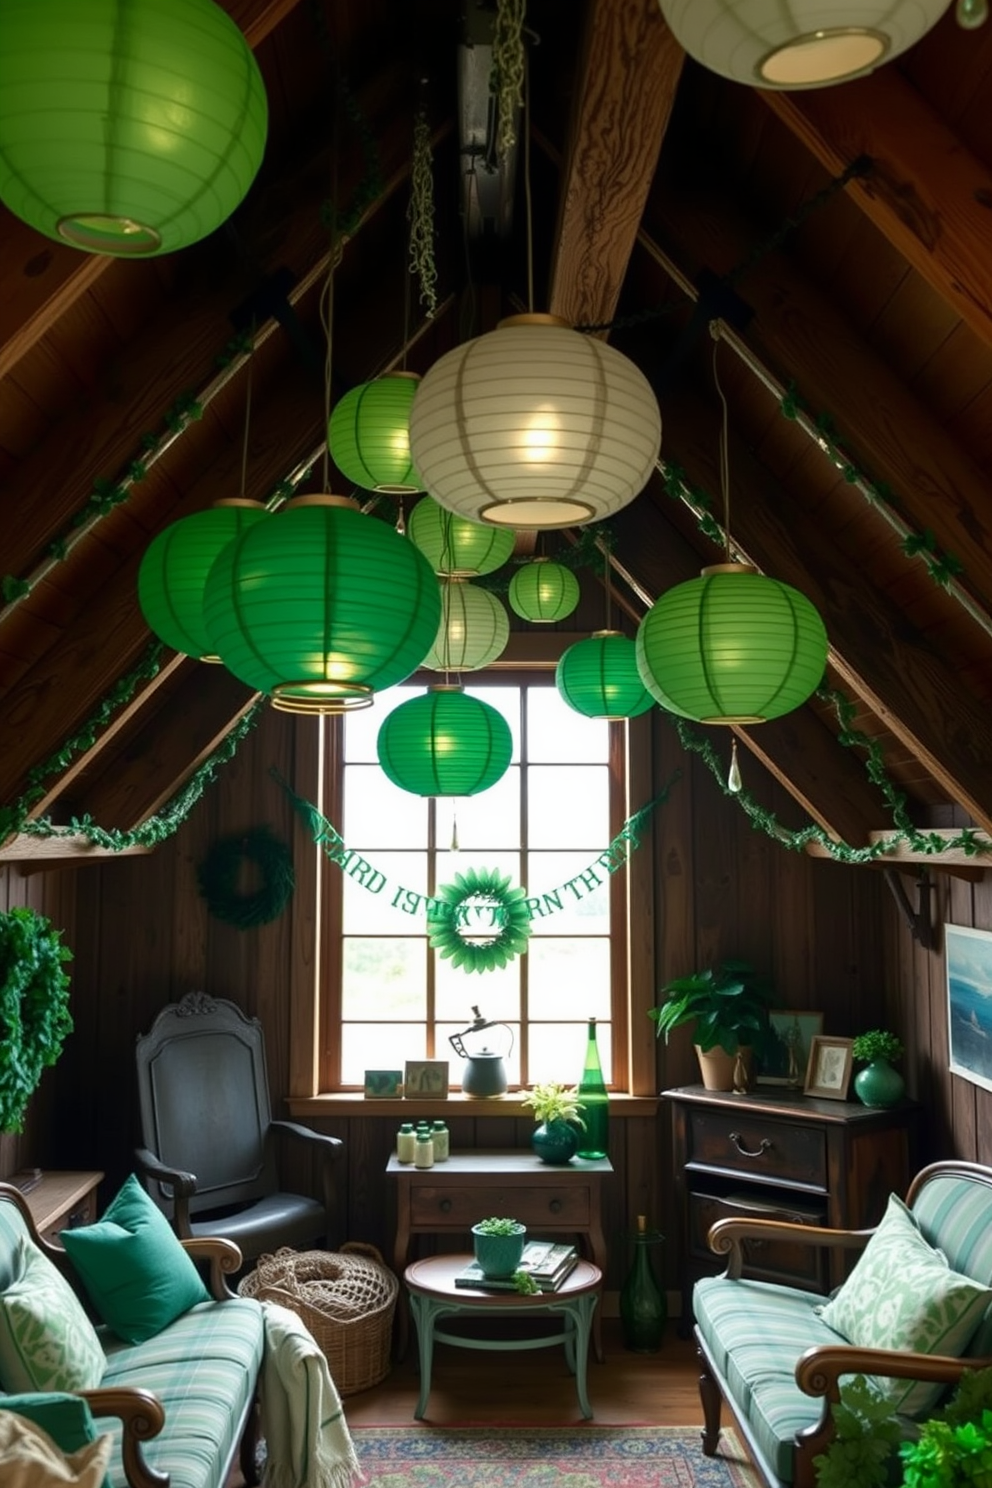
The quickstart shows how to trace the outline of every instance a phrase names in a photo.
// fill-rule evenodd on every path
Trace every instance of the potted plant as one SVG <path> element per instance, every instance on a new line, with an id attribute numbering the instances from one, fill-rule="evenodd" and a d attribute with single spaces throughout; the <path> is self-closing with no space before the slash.
<path id="1" fill-rule="evenodd" d="M 564 1165 L 571 1161 L 579 1146 L 579 1128 L 585 1126 L 580 1115 L 576 1089 L 556 1081 L 538 1083 L 522 1097 L 522 1105 L 532 1108 L 537 1125 L 531 1136 L 531 1146 L 542 1162 L 551 1165 Z"/>
<path id="2" fill-rule="evenodd" d="M 472 1228 L 475 1259 L 486 1277 L 500 1278 L 511 1277 L 517 1271 L 523 1252 L 527 1227 L 511 1217 L 490 1217 L 476 1223 Z"/>
<path id="3" fill-rule="evenodd" d="M 772 1040 L 769 1011 L 775 997 L 769 984 L 746 962 L 727 959 L 715 967 L 674 979 L 659 989 L 664 1000 L 648 1014 L 656 1023 L 656 1036 L 664 1035 L 667 1043 L 673 1029 L 686 1024 L 694 1024 L 694 1041 L 705 1088 L 715 1090 L 745 1090 L 749 1079 L 751 1051 L 765 1052 Z"/>
<path id="4" fill-rule="evenodd" d="M 867 1106 L 885 1108 L 896 1104 L 903 1095 L 905 1087 L 903 1078 L 892 1063 L 902 1057 L 904 1050 L 903 1042 L 893 1033 L 880 1029 L 873 1029 L 856 1036 L 852 1043 L 852 1055 L 866 1065 L 855 1077 L 854 1087 L 859 1099 Z"/>

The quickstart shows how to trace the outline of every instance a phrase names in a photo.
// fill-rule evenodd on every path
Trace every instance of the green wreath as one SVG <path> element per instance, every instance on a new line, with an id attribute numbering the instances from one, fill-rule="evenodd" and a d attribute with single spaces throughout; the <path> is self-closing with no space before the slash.
<path id="1" fill-rule="evenodd" d="M 295 887 L 295 877 L 291 852 L 287 845 L 265 826 L 217 840 L 198 867 L 198 885 L 210 912 L 216 917 L 243 929 L 267 923 L 282 913 Z M 262 881 L 261 887 L 251 893 L 239 893 L 236 888 L 241 867 L 246 860 L 257 865 Z"/>
<path id="2" fill-rule="evenodd" d="M 486 971 L 505 966 L 517 955 L 526 952 L 530 930 L 530 915 L 526 901 L 526 890 L 520 887 L 510 889 L 510 878 L 495 871 L 470 870 L 464 874 L 456 874 L 454 884 L 438 888 L 428 911 L 428 936 L 430 945 L 444 958 L 450 958 L 453 968 L 462 966 L 468 971 Z M 492 934 L 477 944 L 465 939 L 458 926 L 467 924 L 467 915 L 473 909 L 491 911 Z"/>
<path id="3" fill-rule="evenodd" d="M 0 1133 L 21 1132 L 26 1107 L 39 1082 L 44 1068 L 54 1065 L 74 1024 L 68 1008 L 69 977 L 61 967 L 72 958 L 72 952 L 61 943 L 61 932 L 53 929 L 47 918 L 24 906 L 0 914 Z"/>

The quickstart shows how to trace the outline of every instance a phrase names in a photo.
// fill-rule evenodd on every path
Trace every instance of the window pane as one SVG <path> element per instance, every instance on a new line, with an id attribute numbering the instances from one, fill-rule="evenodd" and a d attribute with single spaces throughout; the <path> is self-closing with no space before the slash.
<path id="1" fill-rule="evenodd" d="M 529 1079 L 531 1084 L 553 1080 L 561 1081 L 571 1086 L 577 1085 L 582 1075 L 587 1037 L 587 1023 L 567 1025 L 532 1022 L 529 1026 Z M 597 1042 L 605 1081 L 610 1084 L 612 1076 L 612 1047 L 611 1028 L 609 1024 L 597 1023 Z"/>
<path id="2" fill-rule="evenodd" d="M 426 1016 L 426 940 L 417 938 L 349 937 L 343 939 L 342 1012 L 345 1019 L 361 1017 L 386 1021 L 394 1018 L 421 1019 Z"/>
<path id="3" fill-rule="evenodd" d="M 610 926 L 610 898 L 607 871 L 596 864 L 590 852 L 568 853 L 528 853 L 528 894 L 542 902 L 532 910 L 532 934 L 581 934 L 585 933 L 608 934 Z"/>
<path id="4" fill-rule="evenodd" d="M 588 719 L 567 706 L 554 687 L 534 687 L 527 691 L 528 752 L 530 760 L 540 762 L 607 762 L 609 755 L 609 723 L 605 720 Z"/>
<path id="5" fill-rule="evenodd" d="M 610 1018 L 610 947 L 608 938 L 532 938 L 529 943 L 528 957 L 529 1007 L 532 1018 Z"/>
<path id="6" fill-rule="evenodd" d="M 359 761 L 378 764 L 376 744 L 378 733 L 387 716 L 400 704 L 426 692 L 426 687 L 400 685 L 375 694 L 373 704 L 346 714 L 344 719 L 345 759 L 348 763 Z"/>
<path id="7" fill-rule="evenodd" d="M 457 874 L 464 874 L 473 869 L 479 872 L 497 871 L 504 876 L 509 875 L 511 888 L 519 885 L 520 853 L 494 852 L 477 852 L 468 860 L 462 852 L 438 851 L 436 858 L 436 885 L 453 885 Z"/>
<path id="8" fill-rule="evenodd" d="M 516 848 L 520 840 L 520 768 L 511 765 L 503 777 L 490 788 L 474 796 L 438 802 L 438 821 L 437 838 L 439 846 L 444 847 L 451 841 L 451 819 L 456 816 L 459 846 L 462 851 L 480 851 L 495 847 Z"/>
<path id="9" fill-rule="evenodd" d="M 412 916 L 399 906 L 407 902 L 402 891 L 427 895 L 427 853 L 397 853 L 375 852 L 373 866 L 378 874 L 385 875 L 386 884 L 375 892 L 370 891 L 381 880 L 369 879 L 367 888 L 355 878 L 344 875 L 342 884 L 343 902 L 343 930 L 348 934 L 395 932 L 425 931 L 426 925 L 425 912 L 420 905 Z"/>
<path id="10" fill-rule="evenodd" d="M 342 1028 L 341 1050 L 342 1084 L 363 1086 L 365 1069 L 395 1069 L 404 1071 L 406 1059 L 421 1059 L 427 1057 L 423 1027 L 416 1024 L 402 1025 L 345 1023 Z"/>
<path id="11" fill-rule="evenodd" d="M 427 800 L 392 785 L 377 764 L 348 766 L 345 772 L 345 800 L 343 825 L 335 824 L 349 847 L 364 853 L 371 849 L 385 847 L 420 847 L 426 843 L 427 817 Z"/>
<path id="12" fill-rule="evenodd" d="M 608 799 L 609 795 L 608 767 L 604 766 L 539 766 L 528 769 L 529 845 L 540 849 L 588 848 L 593 856 L 607 847 L 610 840 Z"/>
<path id="13" fill-rule="evenodd" d="M 436 1013 L 438 1018 L 453 1021 L 456 1026 L 452 1031 L 460 1031 L 469 1025 L 473 1019 L 472 1007 L 479 1004 L 483 1016 L 491 1020 L 516 1020 L 520 1016 L 520 958 L 515 958 L 505 967 L 486 972 L 483 976 L 467 973 L 461 968 L 453 968 L 450 959 L 437 956 L 435 968 Z"/>

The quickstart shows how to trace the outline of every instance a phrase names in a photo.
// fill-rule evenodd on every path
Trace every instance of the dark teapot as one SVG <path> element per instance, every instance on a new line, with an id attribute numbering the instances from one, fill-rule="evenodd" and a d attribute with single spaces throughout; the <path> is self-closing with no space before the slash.
<path id="1" fill-rule="evenodd" d="M 461 1032 L 450 1036 L 449 1041 L 457 1053 L 466 1060 L 462 1076 L 462 1091 L 467 1096 L 475 1098 L 489 1098 L 499 1096 L 506 1092 L 508 1084 L 504 1061 L 513 1048 L 513 1033 L 507 1024 L 485 1020 L 476 1005 L 472 1007 L 474 1018 L 471 1025 Z M 502 1030 L 506 1036 L 485 1037 L 490 1030 Z"/>

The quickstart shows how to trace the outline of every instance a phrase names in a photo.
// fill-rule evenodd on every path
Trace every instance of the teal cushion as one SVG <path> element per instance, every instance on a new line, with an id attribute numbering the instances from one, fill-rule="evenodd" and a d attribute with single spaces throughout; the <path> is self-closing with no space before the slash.
<path id="1" fill-rule="evenodd" d="M 10 1285 L 0 1295 L 0 1386 L 7 1391 L 71 1391 L 94 1388 L 101 1382 L 105 1364 L 104 1354 L 95 1330 L 82 1304 L 54 1264 L 23 1234 L 16 1240 Z"/>
<path id="2" fill-rule="evenodd" d="M 97 1224 L 60 1231 L 61 1241 L 80 1275 L 96 1311 L 112 1331 L 127 1342 L 136 1343 L 151 1338 L 195 1304 L 211 1298 L 197 1270 L 162 1213 L 142 1187 L 137 1178 L 131 1174 Z"/>
<path id="3" fill-rule="evenodd" d="M 31 1421 L 45 1430 L 63 1453 L 70 1455 L 99 1438 L 88 1402 L 77 1395 L 57 1392 L 0 1395 L 0 1409 L 8 1410 Z M 110 1480 L 108 1476 L 104 1480 L 104 1488 L 110 1488 Z"/>

